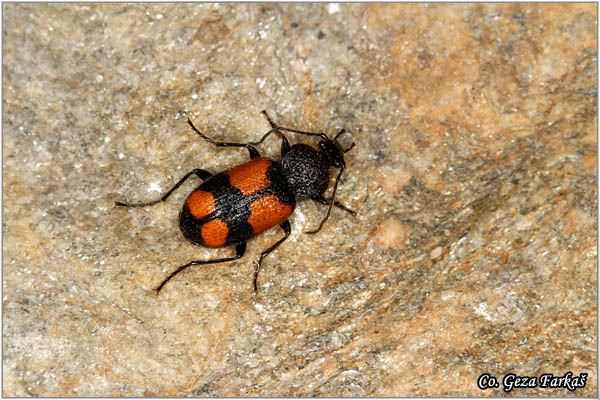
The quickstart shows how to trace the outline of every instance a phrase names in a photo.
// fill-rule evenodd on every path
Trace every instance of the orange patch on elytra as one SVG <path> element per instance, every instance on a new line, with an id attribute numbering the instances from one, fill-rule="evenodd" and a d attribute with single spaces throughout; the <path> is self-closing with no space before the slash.
<path id="1" fill-rule="evenodd" d="M 214 219 L 202 225 L 201 230 L 201 235 L 204 242 L 205 246 L 210 247 L 220 247 L 224 245 L 227 239 L 229 232 L 229 230 L 225 222 L 220 219 Z"/>
<path id="2" fill-rule="evenodd" d="M 224 173 L 230 177 L 230 184 L 240 190 L 244 196 L 248 196 L 258 192 L 269 185 L 269 181 L 267 177 L 267 170 L 272 163 L 269 159 L 262 158 L 260 159 L 252 160 L 229 170 Z"/>
<path id="3" fill-rule="evenodd" d="M 267 195 L 261 197 L 250 203 L 251 213 L 250 217 L 248 219 L 248 223 L 252 226 L 254 235 L 257 235 L 262 232 L 285 221 L 292 213 L 295 207 L 281 203 L 275 195 Z"/>
<path id="4" fill-rule="evenodd" d="M 188 197 L 185 204 L 189 209 L 192 216 L 199 219 L 203 218 L 209 215 L 215 211 L 214 195 L 212 193 L 200 190 L 196 190 Z"/>

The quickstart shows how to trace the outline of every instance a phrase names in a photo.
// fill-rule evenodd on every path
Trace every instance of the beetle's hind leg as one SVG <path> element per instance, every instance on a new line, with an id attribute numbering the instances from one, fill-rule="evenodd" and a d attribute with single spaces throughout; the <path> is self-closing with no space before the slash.
<path id="1" fill-rule="evenodd" d="M 165 285 L 168 281 L 172 279 L 173 277 L 189 267 L 195 265 L 200 265 L 213 264 L 227 262 L 236 260 L 240 258 L 244 255 L 246 248 L 246 241 L 237 245 L 236 246 L 236 253 L 233 257 L 211 260 L 196 260 L 192 261 L 187 264 L 181 266 L 167 277 L 161 283 L 155 290 L 156 294 L 158 295 L 160 291 Z"/>
<path id="2" fill-rule="evenodd" d="M 209 179 L 212 175 L 211 173 L 205 170 L 199 169 L 194 169 L 188 173 L 167 192 L 159 199 L 154 201 L 142 203 L 136 203 L 132 204 L 115 201 L 115 206 L 130 207 L 140 207 L 151 206 L 167 200 L 167 198 L 185 182 L 190 176 L 195 175 L 199 177 L 200 179 L 205 180 Z"/>

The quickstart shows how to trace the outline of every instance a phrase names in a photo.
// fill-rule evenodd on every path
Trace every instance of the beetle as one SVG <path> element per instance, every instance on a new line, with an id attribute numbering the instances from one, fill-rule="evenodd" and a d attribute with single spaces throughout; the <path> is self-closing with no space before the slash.
<path id="1" fill-rule="evenodd" d="M 239 147 L 248 149 L 250 161 L 214 175 L 204 169 L 195 169 L 189 172 L 158 200 L 132 204 L 115 201 L 115 207 L 147 207 L 163 202 L 189 178 L 195 175 L 204 181 L 186 198 L 179 216 L 179 226 L 185 238 L 194 244 L 213 248 L 235 246 L 235 256 L 220 259 L 194 260 L 180 267 L 165 278 L 155 290 L 156 294 L 176 275 L 191 266 L 221 263 L 239 259 L 245 254 L 247 240 L 277 225 L 283 230 L 285 235 L 262 253 L 254 270 L 253 284 L 254 292 L 258 291 L 257 279 L 264 258 L 287 239 L 291 232 L 289 218 L 295 209 L 297 197 L 306 198 L 328 206 L 327 212 L 317 228 L 305 233 L 312 234 L 319 232 L 329 217 L 334 205 L 356 217 L 356 212 L 346 207 L 335 199 L 338 184 L 346 166 L 343 156 L 355 146 L 354 142 L 345 150 L 337 139 L 347 131 L 343 129 L 331 140 L 324 132 L 316 133 L 281 127 L 275 124 L 264 109 L 263 112 L 271 128 L 258 142 L 240 143 L 215 141 L 198 130 L 188 117 L 187 122 L 194 132 L 208 142 L 218 147 Z M 282 141 L 279 161 L 262 157 L 254 146 L 261 144 L 270 134 L 276 134 Z M 315 137 L 319 139 L 318 150 L 306 144 L 290 144 L 283 132 Z M 331 166 L 339 170 L 333 186 L 331 198 L 327 200 L 323 195 L 329 186 Z"/>

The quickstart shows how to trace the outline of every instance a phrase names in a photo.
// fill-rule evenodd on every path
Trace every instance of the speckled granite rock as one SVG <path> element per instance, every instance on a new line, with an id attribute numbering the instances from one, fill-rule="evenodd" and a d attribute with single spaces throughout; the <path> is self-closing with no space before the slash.
<path id="1" fill-rule="evenodd" d="M 597 52 L 596 4 L 434 4 L 363 5 L 359 4 L 97 5 L 3 4 L 3 396 L 597 396 L 597 250 Z M 195 137 L 185 122 L 187 116 L 214 138 L 240 141 L 257 139 L 269 128 L 259 112 L 267 108 L 281 125 L 333 133 L 343 127 L 351 131 L 358 146 L 347 155 L 348 170 L 339 188 L 339 200 L 359 211 L 357 219 L 338 211 L 317 236 L 301 234 L 315 226 L 325 211 L 323 205 L 301 202 L 292 220 L 293 236 L 264 262 L 258 297 L 251 294 L 251 273 L 259 252 L 281 235 L 276 229 L 251 242 L 245 258 L 230 264 L 191 269 L 171 281 L 158 297 L 151 290 L 172 270 L 186 261 L 232 254 L 230 249 L 214 250 L 195 247 L 183 239 L 175 223 L 183 199 L 195 184 L 188 183 L 165 204 L 145 209 L 114 209 L 113 200 L 143 201 L 157 198 L 188 170 L 200 167 L 214 172 L 248 159 L 245 151 L 216 149 Z M 483 391 L 476 386 L 479 376 L 563 374 L 588 375 L 585 387 L 572 391 L 537 387 L 503 392 L 503 385 Z M 278 141 L 269 139 L 260 151 L 276 156 Z"/>

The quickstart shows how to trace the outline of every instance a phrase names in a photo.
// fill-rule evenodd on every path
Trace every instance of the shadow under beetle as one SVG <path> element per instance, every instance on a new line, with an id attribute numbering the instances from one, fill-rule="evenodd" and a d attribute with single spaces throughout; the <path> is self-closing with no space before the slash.
<path id="1" fill-rule="evenodd" d="M 262 111 L 272 128 L 259 141 L 246 143 L 216 142 L 199 131 L 188 118 L 187 122 L 196 134 L 216 147 L 245 147 L 249 152 L 251 160 L 226 171 L 214 174 L 202 169 L 195 169 L 189 172 L 158 200 L 144 203 L 130 204 L 115 201 L 115 206 L 132 207 L 150 206 L 164 201 L 190 177 L 195 175 L 204 181 L 187 197 L 179 216 L 179 226 L 185 238 L 195 244 L 212 248 L 235 246 L 236 254 L 232 257 L 208 260 L 195 260 L 183 265 L 166 277 L 155 290 L 157 294 L 170 279 L 192 265 L 223 263 L 241 258 L 245 254 L 247 240 L 278 224 L 284 232 L 284 237 L 262 252 L 254 271 L 253 286 L 256 293 L 258 275 L 263 259 L 289 237 L 291 232 L 289 217 L 296 206 L 296 196 L 307 198 L 328 206 L 326 215 L 316 229 L 305 233 L 314 234 L 319 232 L 330 215 L 333 205 L 355 216 L 356 213 L 335 200 L 336 190 L 345 167 L 344 154 L 352 149 L 355 143 L 344 149 L 336 139 L 346 131 L 342 129 L 332 140 L 323 133 L 315 133 L 280 127 L 273 122 L 266 112 Z M 254 146 L 260 144 L 273 132 L 282 140 L 280 161 L 262 158 Z M 318 150 L 306 144 L 290 145 L 283 132 L 319 137 Z M 329 167 L 339 168 L 330 200 L 322 196 L 329 186 Z"/>

